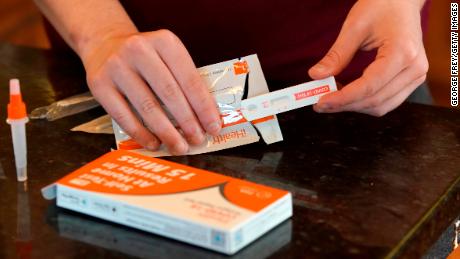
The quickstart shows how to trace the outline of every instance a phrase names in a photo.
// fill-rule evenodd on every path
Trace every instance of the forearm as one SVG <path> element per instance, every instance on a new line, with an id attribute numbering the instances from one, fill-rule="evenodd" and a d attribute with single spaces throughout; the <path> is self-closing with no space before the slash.
<path id="1" fill-rule="evenodd" d="M 93 48 L 109 38 L 136 33 L 137 29 L 123 8 L 117 0 L 34 0 L 43 13 L 69 45 L 82 59 Z"/>
<path id="2" fill-rule="evenodd" d="M 399 4 L 401 2 L 405 1 L 409 3 L 413 4 L 418 8 L 421 10 L 424 7 L 425 3 L 429 0 L 406 0 L 400 1 L 402 0 L 396 0 L 395 2 Z M 359 0 L 362 1 L 366 1 L 364 0 Z"/>

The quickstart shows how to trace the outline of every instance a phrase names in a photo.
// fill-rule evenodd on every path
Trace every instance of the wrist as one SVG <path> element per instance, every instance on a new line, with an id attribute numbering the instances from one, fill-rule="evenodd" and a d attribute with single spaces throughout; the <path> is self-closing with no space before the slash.
<path id="1" fill-rule="evenodd" d="M 133 26 L 126 26 L 122 25 L 108 28 L 103 28 L 95 31 L 91 33 L 82 33 L 81 35 L 74 37 L 75 46 L 75 50 L 82 60 L 83 62 L 96 51 L 101 48 L 106 43 L 118 38 L 121 38 L 138 33 L 138 30 Z"/>
<path id="2" fill-rule="evenodd" d="M 423 8 L 427 0 L 417 0 L 420 7 L 420 10 Z"/>

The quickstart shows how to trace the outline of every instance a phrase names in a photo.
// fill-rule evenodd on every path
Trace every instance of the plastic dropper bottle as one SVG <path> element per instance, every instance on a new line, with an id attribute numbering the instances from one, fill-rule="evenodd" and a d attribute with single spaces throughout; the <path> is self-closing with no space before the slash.
<path id="1" fill-rule="evenodd" d="M 8 112 L 8 116 L 7 123 L 11 125 L 11 128 L 13 143 L 17 176 L 18 181 L 27 181 L 27 150 L 25 129 L 25 125 L 29 120 L 27 116 L 26 110 L 26 106 L 22 99 L 20 88 L 19 79 L 10 79 L 10 102 L 7 107 Z"/>

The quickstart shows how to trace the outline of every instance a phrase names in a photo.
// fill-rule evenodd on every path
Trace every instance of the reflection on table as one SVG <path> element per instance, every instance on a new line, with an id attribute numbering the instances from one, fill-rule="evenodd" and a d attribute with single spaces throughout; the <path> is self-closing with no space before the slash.
<path id="1" fill-rule="evenodd" d="M 92 245 L 115 251 L 131 256 L 143 258 L 195 258 L 199 259 L 214 258 L 266 258 L 290 242 L 292 234 L 292 221 L 289 219 L 236 254 L 231 257 L 170 239 L 104 221 L 84 215 L 58 208 L 53 205 L 49 208 L 48 218 L 57 216 L 57 220 L 50 220 L 47 222 L 56 222 L 53 227 L 56 228 L 60 236 L 66 238 Z"/>

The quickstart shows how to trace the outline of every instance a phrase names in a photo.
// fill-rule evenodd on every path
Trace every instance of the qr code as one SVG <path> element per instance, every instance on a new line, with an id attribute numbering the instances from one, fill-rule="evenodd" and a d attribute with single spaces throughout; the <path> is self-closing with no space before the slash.
<path id="1" fill-rule="evenodd" d="M 226 246 L 226 238 L 224 232 L 215 230 L 212 230 L 211 235 L 211 243 L 214 247 L 215 246 L 223 248 Z"/>

